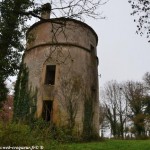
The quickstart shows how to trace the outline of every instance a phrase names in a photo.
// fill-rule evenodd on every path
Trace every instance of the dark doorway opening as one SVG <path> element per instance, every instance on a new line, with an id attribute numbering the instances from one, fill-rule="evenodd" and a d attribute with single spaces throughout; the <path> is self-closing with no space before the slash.
<path id="1" fill-rule="evenodd" d="M 54 65 L 47 65 L 46 68 L 46 73 L 45 80 L 45 84 L 47 84 L 54 85 L 55 83 L 55 76 L 56 66 Z"/>
<path id="2" fill-rule="evenodd" d="M 51 121 L 52 117 L 52 111 L 53 101 L 48 100 L 44 100 L 46 101 L 43 101 L 43 111 L 42 116 L 44 120 L 48 122 L 49 121 Z"/>

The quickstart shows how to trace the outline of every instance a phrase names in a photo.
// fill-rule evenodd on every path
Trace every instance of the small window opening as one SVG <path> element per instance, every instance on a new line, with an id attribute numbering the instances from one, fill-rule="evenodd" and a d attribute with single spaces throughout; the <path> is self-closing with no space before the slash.
<path id="1" fill-rule="evenodd" d="M 56 66 L 54 65 L 47 65 L 46 68 L 46 73 L 45 80 L 45 84 L 49 84 L 54 85 L 55 81 L 55 76 Z"/>
<path id="2" fill-rule="evenodd" d="M 48 122 L 49 121 L 51 121 L 52 117 L 52 111 L 53 101 L 48 100 L 44 100 L 46 101 L 43 101 L 43 109 L 42 116 L 44 120 Z"/>

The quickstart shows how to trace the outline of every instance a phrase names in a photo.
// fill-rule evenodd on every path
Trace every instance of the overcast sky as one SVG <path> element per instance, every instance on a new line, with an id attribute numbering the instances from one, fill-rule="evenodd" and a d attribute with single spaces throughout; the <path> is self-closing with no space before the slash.
<path id="1" fill-rule="evenodd" d="M 136 23 L 134 23 L 134 17 L 129 14 L 132 12 L 131 6 L 128 2 L 128 0 L 109 0 L 109 2 L 105 5 L 99 8 L 103 10 L 103 15 L 105 15 L 107 19 L 101 20 L 97 20 L 85 19 L 85 23 L 89 25 L 95 30 L 98 35 L 99 39 L 98 47 L 97 48 L 99 60 L 99 74 L 101 74 L 100 83 L 100 87 L 102 87 L 107 81 L 114 80 L 121 81 L 132 80 L 137 81 L 141 80 L 143 76 L 146 72 L 150 71 L 150 45 L 145 37 L 141 37 L 135 33 L 136 31 Z M 48 0 L 45 0 L 44 3 L 48 2 Z"/>
<path id="2" fill-rule="evenodd" d="M 100 86 L 103 86 L 104 83 L 108 81 L 113 79 L 118 81 L 135 80 L 133 81 L 141 80 L 143 76 L 146 72 L 150 71 L 150 45 L 145 37 L 141 37 L 135 33 L 136 31 L 136 23 L 134 23 L 134 17 L 129 14 L 132 12 L 131 6 L 128 2 L 128 0 L 109 0 L 109 1 L 106 5 L 102 7 L 103 11 L 103 14 L 108 18 L 104 20 L 99 20 L 87 21 L 86 23 L 90 25 L 96 32 L 98 34 L 99 40 L 98 46 L 97 51 L 98 49 L 99 65 L 99 74 L 101 74 L 100 82 Z"/>

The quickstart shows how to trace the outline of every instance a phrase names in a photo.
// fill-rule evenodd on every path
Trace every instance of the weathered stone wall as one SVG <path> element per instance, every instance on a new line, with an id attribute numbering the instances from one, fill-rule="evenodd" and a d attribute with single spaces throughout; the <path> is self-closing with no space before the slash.
<path id="1" fill-rule="evenodd" d="M 93 103 L 93 126 L 94 130 L 98 133 L 99 127 L 99 113 L 98 84 L 97 60 L 96 51 L 97 41 L 97 37 L 94 31 L 90 27 L 85 24 L 78 21 L 70 20 L 62 21 L 55 23 L 56 21 L 49 20 L 48 22 L 40 22 L 36 24 L 28 31 L 27 36 L 28 40 L 27 47 L 24 58 L 24 62 L 27 66 L 29 70 L 29 87 L 36 88 L 38 89 L 37 110 L 37 117 L 40 117 L 42 113 L 43 100 L 53 100 L 53 107 L 52 120 L 54 124 L 60 125 L 64 125 L 67 121 L 66 116 L 67 114 L 65 110 L 62 105 L 63 100 L 59 94 L 61 91 L 60 84 L 63 79 L 64 78 L 68 77 L 68 81 L 70 77 L 77 76 L 81 78 L 82 87 L 80 87 L 82 92 L 80 99 L 77 100 L 78 105 L 78 109 L 76 117 L 76 127 L 81 134 L 83 129 L 84 111 L 84 103 L 87 92 L 92 99 Z M 55 85 L 44 85 L 46 65 L 56 65 Z M 63 22 L 63 25 L 59 24 Z"/>

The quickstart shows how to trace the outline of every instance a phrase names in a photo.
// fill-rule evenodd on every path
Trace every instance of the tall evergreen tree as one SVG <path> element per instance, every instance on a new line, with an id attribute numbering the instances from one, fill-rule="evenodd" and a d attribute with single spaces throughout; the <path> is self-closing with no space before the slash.
<path id="1" fill-rule="evenodd" d="M 27 0 L 4 0 L 0 2 L 0 17 L 1 21 L 0 22 L 0 102 L 6 99 L 7 94 L 8 90 L 6 87 L 5 80 L 10 76 L 11 76 L 15 75 L 19 67 L 20 57 L 21 59 L 21 53 L 24 49 L 22 45 L 22 39 L 25 34 L 24 33 L 26 27 L 25 24 L 26 19 L 27 21 L 27 16 L 25 16 L 20 12 L 24 12 L 28 9 L 33 6 L 33 1 Z"/>
<path id="2" fill-rule="evenodd" d="M 36 1 L 37 2 L 41 3 L 41 1 L 35 0 L 1 0 L 0 3 L 0 102 L 6 99 L 6 96 L 8 91 L 5 84 L 6 79 L 10 76 L 16 75 L 17 72 L 19 68 L 21 59 L 21 55 L 24 50 L 23 41 L 27 27 L 26 22 L 32 17 L 36 17 L 42 19 L 39 15 L 40 11 L 42 10 L 40 5 L 37 5 Z M 101 5 L 105 4 L 105 1 L 103 4 L 102 0 L 97 0 L 93 2 L 93 0 L 60 0 L 59 2 L 54 0 L 50 0 L 51 5 L 52 7 L 52 11 L 51 16 L 57 18 L 62 17 L 69 18 L 73 18 L 81 20 L 82 19 L 86 16 L 94 18 L 101 18 L 100 14 L 96 12 L 96 9 Z M 44 4 L 44 0 L 42 1 Z"/>

